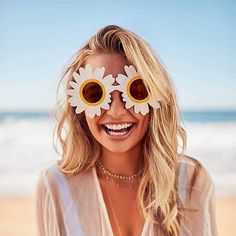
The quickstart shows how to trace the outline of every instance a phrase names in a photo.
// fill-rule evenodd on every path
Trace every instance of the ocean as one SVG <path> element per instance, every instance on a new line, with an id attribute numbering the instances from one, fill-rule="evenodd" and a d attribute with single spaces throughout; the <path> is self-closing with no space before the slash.
<path id="1" fill-rule="evenodd" d="M 53 149 L 53 132 L 55 124 L 55 120 L 46 112 L 0 112 L 0 196 L 33 196 L 37 179 L 39 175 L 40 171 L 54 163 L 60 158 Z M 199 160 L 209 172 L 215 184 L 217 196 L 225 196 L 236 195 L 236 111 L 182 111 L 183 125 L 187 133 L 187 149 L 186 154 L 191 156 Z"/>

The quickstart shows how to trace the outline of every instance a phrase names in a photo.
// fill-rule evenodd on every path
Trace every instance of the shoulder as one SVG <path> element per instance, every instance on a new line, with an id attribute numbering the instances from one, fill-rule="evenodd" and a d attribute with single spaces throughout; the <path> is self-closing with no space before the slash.
<path id="1" fill-rule="evenodd" d="M 215 221 L 215 189 L 214 184 L 210 175 L 203 165 L 199 161 L 192 157 L 188 156 L 179 157 L 179 161 L 178 196 L 181 203 L 181 207 L 183 211 L 184 219 L 182 230 L 187 233 L 185 235 L 217 235 L 217 229 Z"/>
<path id="2" fill-rule="evenodd" d="M 54 187 L 56 183 L 55 177 L 55 173 L 58 172 L 58 175 L 60 172 L 58 168 L 57 164 L 54 164 L 42 170 L 40 173 L 37 181 L 36 188 L 37 193 L 42 192 L 47 193 L 50 195 L 52 195 L 52 189 L 56 188 Z"/>
<path id="3" fill-rule="evenodd" d="M 207 194 L 213 191 L 214 185 L 212 179 L 210 175 L 204 166 L 196 159 L 192 157 L 186 155 L 183 157 L 179 156 L 178 165 L 178 177 L 179 187 L 182 188 L 186 189 L 190 196 L 193 193 L 203 194 Z"/>
<path id="4" fill-rule="evenodd" d="M 54 164 L 42 170 L 39 175 L 38 182 L 43 182 L 47 181 L 51 183 L 53 180 L 54 178 L 55 180 L 55 175 L 63 175 L 63 174 L 60 170 L 57 164 Z"/>
<path id="5" fill-rule="evenodd" d="M 56 194 L 59 192 L 71 189 L 71 190 L 75 191 L 74 190 L 79 187 L 82 188 L 92 177 L 92 170 L 87 171 L 79 174 L 70 175 L 63 172 L 60 168 L 58 164 L 54 164 L 50 166 L 41 171 L 37 183 L 37 189 L 43 189 L 43 190 L 48 192 L 52 195 Z"/>

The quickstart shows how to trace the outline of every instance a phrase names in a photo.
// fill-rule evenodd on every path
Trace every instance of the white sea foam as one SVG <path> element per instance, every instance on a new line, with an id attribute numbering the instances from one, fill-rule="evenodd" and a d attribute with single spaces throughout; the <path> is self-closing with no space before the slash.
<path id="1" fill-rule="evenodd" d="M 53 133 L 54 125 L 52 120 L 47 119 L 18 120 L 15 119 L 9 120 L 0 123 L 0 196 L 11 195 L 33 195 L 36 181 L 41 170 L 54 163 L 58 158 L 53 148 Z"/>
<path id="2" fill-rule="evenodd" d="M 32 195 L 35 189 L 35 185 L 40 171 L 54 163 L 59 158 L 53 148 L 53 137 L 54 121 L 50 119 L 23 119 L 19 120 L 13 119 L 2 122 L 0 122 L 0 196 L 19 195 L 25 196 Z M 211 175 L 215 183 L 216 187 L 217 195 L 227 195 L 236 194 L 236 123 L 221 123 L 185 123 L 185 127 L 187 132 L 188 138 L 187 154 L 199 160 L 206 168 Z"/>
<path id="3" fill-rule="evenodd" d="M 187 154 L 199 160 L 203 164 L 210 174 L 216 186 L 216 191 L 217 195 L 236 195 L 236 122 L 217 122 L 215 123 L 186 123 L 185 128 L 187 132 Z"/>

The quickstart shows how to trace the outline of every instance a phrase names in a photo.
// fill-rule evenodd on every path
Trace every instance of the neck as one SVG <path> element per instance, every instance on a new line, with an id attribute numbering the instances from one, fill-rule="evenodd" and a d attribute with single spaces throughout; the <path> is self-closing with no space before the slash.
<path id="1" fill-rule="evenodd" d="M 141 147 L 136 147 L 131 150 L 127 152 L 123 153 L 114 153 L 104 148 L 101 149 L 101 160 L 105 168 L 109 170 L 111 172 L 118 175 L 130 176 L 135 174 L 138 173 L 141 167 L 142 161 L 142 151 Z"/>

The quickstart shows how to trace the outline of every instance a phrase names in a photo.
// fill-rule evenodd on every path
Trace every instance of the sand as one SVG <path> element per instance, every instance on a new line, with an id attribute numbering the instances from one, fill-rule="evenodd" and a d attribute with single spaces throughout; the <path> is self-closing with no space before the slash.
<path id="1" fill-rule="evenodd" d="M 33 199 L 29 198 L 0 198 L 0 236 L 35 236 L 36 234 L 35 219 L 34 204 Z"/>
<path id="2" fill-rule="evenodd" d="M 34 204 L 33 199 L 29 198 L 0 198 L 0 236 L 36 236 Z M 216 209 L 217 217 L 217 222 L 218 226 L 219 236 L 231 236 L 236 235 L 236 197 L 230 197 L 226 198 L 221 198 L 217 199 L 217 205 Z"/>

